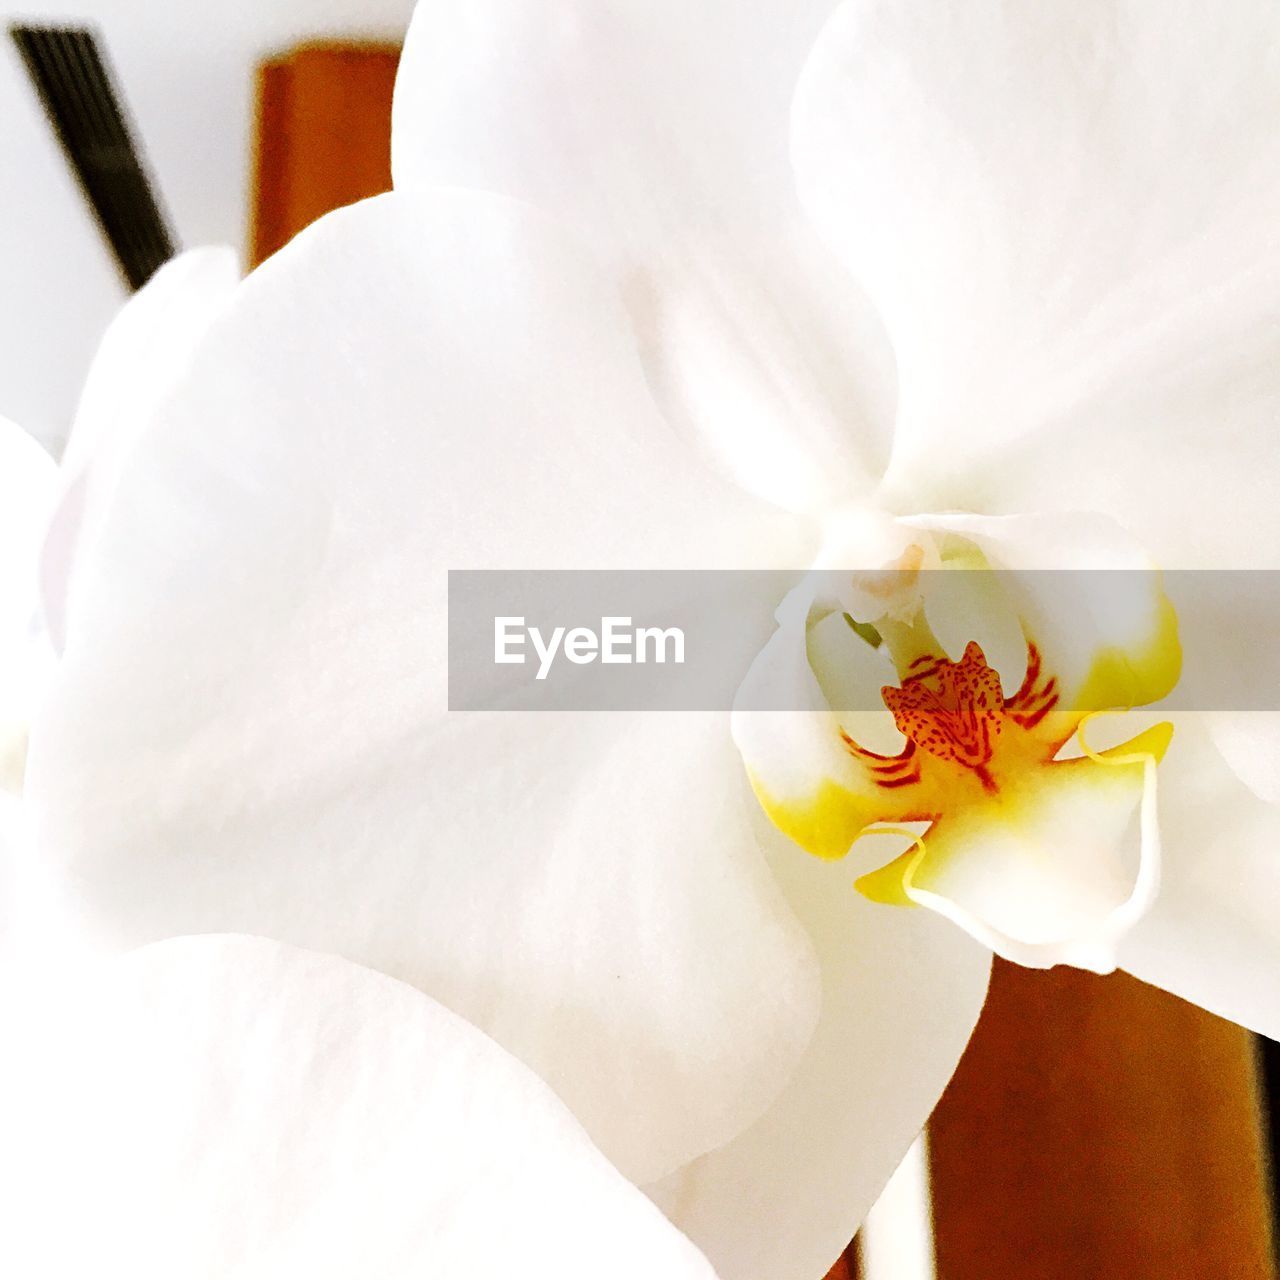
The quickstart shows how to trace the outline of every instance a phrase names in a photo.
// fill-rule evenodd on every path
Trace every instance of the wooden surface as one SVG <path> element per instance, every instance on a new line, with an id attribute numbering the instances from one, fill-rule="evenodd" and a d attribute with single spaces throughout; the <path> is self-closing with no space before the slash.
<path id="1" fill-rule="evenodd" d="M 858 1280 L 858 1272 L 856 1260 L 856 1249 L 852 1246 L 828 1274 L 825 1280 Z"/>
<path id="2" fill-rule="evenodd" d="M 251 260 L 255 266 L 315 219 L 333 209 L 390 189 L 390 122 L 392 90 L 400 50 L 389 46 L 322 43 L 307 45 L 262 65 L 259 71 L 256 164 L 253 203 Z"/>
<path id="3" fill-rule="evenodd" d="M 1038 973 L 997 962 L 990 993 L 977 1033 L 930 1126 L 939 1280 L 1273 1280 L 1270 1214 L 1254 1038 L 1237 1027 L 1119 973 L 1103 978 L 1069 969 Z"/>

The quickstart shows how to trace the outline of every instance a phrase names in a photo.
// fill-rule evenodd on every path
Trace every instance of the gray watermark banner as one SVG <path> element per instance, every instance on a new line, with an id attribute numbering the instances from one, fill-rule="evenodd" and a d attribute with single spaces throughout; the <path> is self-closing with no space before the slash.
<path id="1" fill-rule="evenodd" d="M 977 641 L 1010 698 L 1026 672 L 1029 639 L 1038 646 L 1045 679 L 1058 675 L 1064 700 L 1079 683 L 1080 663 L 1091 656 L 1117 670 L 1169 660 L 1171 606 L 1182 661 L 1176 686 L 1155 705 L 1179 711 L 1280 711 L 1280 571 L 986 570 L 921 570 L 906 586 L 881 570 L 777 571 L 466 570 L 449 573 L 448 682 L 451 711 L 688 711 L 808 709 L 800 680 L 754 681 L 746 699 L 739 690 L 750 667 L 778 629 L 777 610 L 792 618 L 811 604 L 803 650 L 832 708 L 856 713 L 883 709 L 881 687 L 911 674 L 903 654 L 917 650 L 958 661 L 968 641 Z M 908 621 L 878 629 L 873 620 L 879 599 L 892 603 Z M 912 628 L 904 596 L 922 601 L 928 629 Z"/>

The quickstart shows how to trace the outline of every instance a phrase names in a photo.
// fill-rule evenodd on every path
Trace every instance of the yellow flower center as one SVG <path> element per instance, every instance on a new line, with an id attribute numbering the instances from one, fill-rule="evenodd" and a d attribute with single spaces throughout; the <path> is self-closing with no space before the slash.
<path id="1" fill-rule="evenodd" d="M 850 575 L 838 568 L 846 539 L 834 535 L 795 606 L 779 612 L 779 628 L 752 668 L 735 711 L 734 734 L 756 794 L 773 824 L 803 848 L 823 858 L 842 859 L 864 835 L 908 839 L 911 847 L 895 856 L 883 839 L 865 847 L 856 884 L 865 896 L 882 903 L 926 905 L 956 920 L 975 937 L 1023 963 L 1078 963 L 1103 968 L 1114 963 L 1113 939 L 1148 907 L 1159 878 L 1155 767 L 1170 743 L 1172 725 L 1155 724 L 1118 746 L 1092 751 L 1079 731 L 1095 713 L 1150 705 L 1174 688 L 1182 665 L 1176 616 L 1155 570 L 1133 552 L 1134 567 L 1114 578 L 1011 568 L 994 577 L 985 552 L 958 535 L 942 546 L 896 526 L 881 532 L 882 568 Z M 883 745 L 886 718 L 861 699 L 875 687 L 901 738 L 899 747 Z M 795 698 L 793 711 L 767 709 L 780 690 Z M 883 684 L 886 658 L 897 676 Z"/>

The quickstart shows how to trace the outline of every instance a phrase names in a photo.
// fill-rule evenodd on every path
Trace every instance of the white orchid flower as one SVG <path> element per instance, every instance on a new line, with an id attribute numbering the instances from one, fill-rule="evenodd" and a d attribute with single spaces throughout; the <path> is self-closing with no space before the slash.
<path id="1" fill-rule="evenodd" d="M 16 1037 L 1 1066 L 5 1140 L 0 1175 L 7 1210 L 0 1255 L 5 1274 L 47 1280 L 90 1274 L 154 1280 L 180 1275 L 195 1280 L 448 1276 L 457 1280 L 500 1280 L 511 1275 L 588 1280 L 604 1267 L 633 1279 L 714 1280 L 710 1265 L 641 1193 L 611 1168 L 549 1087 L 494 1043 L 419 991 L 345 961 L 260 939 L 224 936 L 176 939 L 134 952 L 88 978 L 43 1017 L 40 1057 L 14 1062 L 33 1040 Z"/>
<path id="2" fill-rule="evenodd" d="M 1156 699 L 1176 674 L 1175 646 L 1158 580 L 1118 634 L 1064 625 L 1062 604 L 1025 589 L 1014 602 L 1028 686 L 977 632 L 936 644 L 902 596 L 855 634 L 816 592 L 745 608 L 739 629 L 752 679 L 808 699 L 757 738 L 760 712 L 717 713 L 452 715 L 446 711 L 446 570 L 474 568 L 921 568 L 975 555 L 1007 567 L 1266 565 L 1277 542 L 1268 468 L 1267 229 L 1275 15 L 1258 3 L 1215 14 L 1149 2 L 1057 6 L 711 3 L 664 13 L 652 5 L 476 0 L 418 10 L 396 90 L 395 193 L 331 215 L 239 287 L 153 414 L 80 568 L 55 697 L 33 731 L 27 786 L 40 848 L 80 929 L 114 947 L 209 930 L 262 934 L 381 970 L 437 998 L 544 1077 L 622 1174 L 642 1185 L 727 1280 L 821 1276 L 918 1129 L 959 1055 L 982 1000 L 991 945 L 1037 963 L 1115 961 L 1265 1031 L 1280 1024 L 1271 973 L 1275 811 L 1247 790 L 1195 725 L 1054 760 L 1089 710 Z M 901 787 L 878 787 L 830 706 L 842 663 L 893 659 L 891 705 L 914 748 Z M 874 823 L 929 820 L 923 848 L 869 886 L 938 908 L 910 913 L 867 901 L 845 862 L 807 858 L 762 818 L 747 773 L 779 825 L 829 855 Z M 981 731 L 938 750 L 941 712 L 976 712 Z M 877 304 L 897 363 L 897 408 L 888 431 L 887 344 L 853 278 Z M 1120 647 L 1123 690 L 1097 678 L 1100 646 Z M 1176 510 L 1194 472 L 1200 525 Z M 1225 445 L 1214 473 L 1201 455 L 1209 427 Z M 1231 66 L 1205 95 L 1206 58 Z"/>
<path id="3" fill-rule="evenodd" d="M 1020 568 L 1274 568 L 1280 553 L 1274 479 L 1277 143 L 1266 124 L 1280 107 L 1271 67 L 1280 19 L 1267 3 L 1245 0 L 1214 12 L 1144 0 L 1066 5 L 815 3 L 701 6 L 663 21 L 633 5 L 512 5 L 430 6 L 414 22 L 396 106 L 395 169 L 401 189 L 453 182 L 506 193 L 554 212 L 592 241 L 628 299 L 652 386 L 672 418 L 728 457 L 732 473 L 762 494 L 824 519 L 824 565 L 870 568 L 904 555 L 935 565 L 942 554 Z M 1119 958 L 1137 973 L 1263 1031 L 1280 1031 L 1275 984 L 1249 980 L 1273 956 L 1271 811 L 1235 786 L 1207 734 L 1260 798 L 1280 796 L 1276 716 L 1186 717 L 1164 768 L 1164 892 L 1151 913 L 1161 861 L 1151 784 L 1167 730 L 1064 767 L 1017 771 L 1022 805 L 992 805 L 974 767 L 906 742 L 925 777 L 908 797 L 909 761 L 894 796 L 868 777 L 881 763 L 840 739 L 822 685 L 832 674 L 812 630 L 823 618 L 791 602 L 752 680 L 790 686 L 811 717 L 738 717 L 736 734 L 763 800 L 783 829 L 819 853 L 841 855 L 868 824 L 926 818 L 934 828 L 868 891 L 926 902 L 1020 962 L 1071 961 L 1106 970 Z M 1152 575 L 1147 610 L 1108 620 L 1117 633 L 1071 634 L 1072 600 L 1021 602 L 1024 664 L 1075 721 L 1010 728 L 994 747 L 1001 769 L 1027 747 L 1047 763 L 1089 712 L 1158 700 L 1179 674 L 1175 623 Z M 972 703 L 956 681 L 970 633 L 939 645 L 919 627 L 899 638 L 885 684 L 911 683 L 913 659 L 946 661 L 913 691 Z M 891 343 L 898 391 L 890 433 L 877 413 L 884 392 L 856 288 L 867 293 Z M 1265 618 L 1223 619 L 1211 661 L 1246 665 Z M 1144 847 L 1116 856 L 1122 818 L 1146 808 Z M 1087 780 L 1070 826 L 1057 822 L 1065 794 Z M 1000 699 L 1017 700 L 1023 671 L 1004 665 Z M 1231 87 L 1218 96 L 1203 92 L 1210 57 Z M 1013 705 L 988 720 L 996 728 L 1039 710 Z M 1204 841 L 1230 812 L 1210 859 Z"/>

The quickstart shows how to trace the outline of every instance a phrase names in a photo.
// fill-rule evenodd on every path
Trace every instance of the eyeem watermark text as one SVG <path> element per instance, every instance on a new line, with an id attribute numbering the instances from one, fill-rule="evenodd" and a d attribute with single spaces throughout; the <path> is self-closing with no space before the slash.
<path id="1" fill-rule="evenodd" d="M 448 707 L 459 712 L 813 711 L 811 686 L 800 680 L 744 680 L 778 630 L 777 607 L 811 572 L 803 566 L 787 570 L 451 570 L 448 599 Z M 1244 629 L 1263 634 L 1266 618 L 1280 616 L 1280 571 L 1164 570 L 1157 585 L 1176 612 L 1182 651 L 1181 679 L 1159 706 L 1162 712 L 1280 712 L 1280 645 L 1258 644 L 1247 662 L 1228 660 L 1221 638 Z M 1014 608 L 1020 598 L 1061 603 L 1075 624 L 1127 637 L 1152 600 L 1153 572 L 1141 569 L 987 571 L 980 608 Z M 892 659 L 873 623 L 826 608 L 811 611 L 803 633 L 834 677 L 824 692 L 834 711 L 887 714 L 881 690 Z M 920 570 L 922 598 L 945 602 L 934 632 L 943 637 L 950 622 L 953 662 L 969 638 L 966 590 L 952 618 L 955 593 L 977 571 Z M 990 628 L 996 642 L 985 655 L 998 669 L 1006 698 L 1021 686 L 1028 660 L 1016 626 Z M 865 574 L 869 566 L 856 564 L 824 575 Z"/>
<path id="2" fill-rule="evenodd" d="M 554 627 L 547 636 L 536 626 L 527 626 L 525 616 L 496 616 L 494 620 L 494 662 L 498 664 L 525 664 L 531 648 L 538 662 L 537 681 L 545 680 L 560 653 L 577 666 L 599 662 L 604 664 L 685 663 L 685 635 L 680 627 L 634 627 L 631 616 L 604 616 L 598 631 L 586 626 Z"/>

